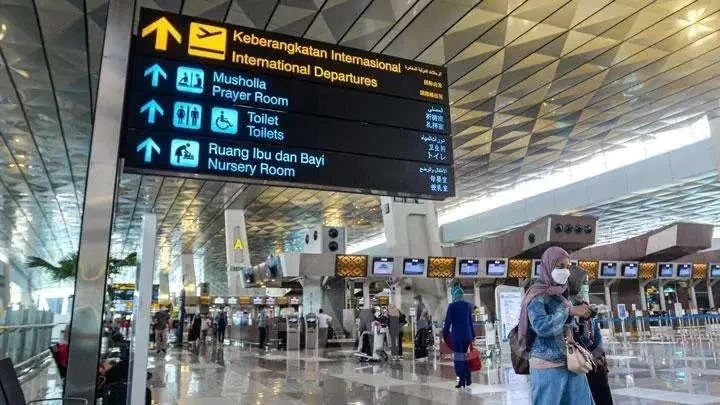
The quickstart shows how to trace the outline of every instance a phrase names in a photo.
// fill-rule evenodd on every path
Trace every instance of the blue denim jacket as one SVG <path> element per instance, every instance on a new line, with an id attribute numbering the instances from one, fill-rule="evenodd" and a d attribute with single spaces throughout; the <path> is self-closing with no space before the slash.
<path id="1" fill-rule="evenodd" d="M 556 296 L 549 296 L 545 294 L 536 297 L 528 304 L 528 315 L 531 329 L 536 333 L 536 338 L 530 353 L 531 358 L 537 358 L 553 362 L 562 363 L 566 363 L 566 349 L 564 341 L 564 333 L 565 325 L 572 321 L 572 317 L 569 316 L 569 309 L 563 305 L 562 300 Z"/>

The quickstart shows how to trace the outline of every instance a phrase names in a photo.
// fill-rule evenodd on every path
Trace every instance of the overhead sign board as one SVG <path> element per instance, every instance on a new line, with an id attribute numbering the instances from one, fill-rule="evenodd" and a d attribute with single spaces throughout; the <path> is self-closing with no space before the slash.
<path id="1" fill-rule="evenodd" d="M 443 199 L 455 195 L 452 149 L 446 74 L 444 68 L 338 46 L 146 9 L 141 9 L 140 32 L 134 39 L 126 104 L 125 127 L 121 151 L 126 172 L 231 180 L 246 182 L 437 199 Z"/>

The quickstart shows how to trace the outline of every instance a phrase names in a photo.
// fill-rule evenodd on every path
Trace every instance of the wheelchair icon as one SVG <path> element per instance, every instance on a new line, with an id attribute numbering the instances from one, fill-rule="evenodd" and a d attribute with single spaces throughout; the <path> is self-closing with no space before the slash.
<path id="1" fill-rule="evenodd" d="M 213 107 L 211 113 L 211 130 L 218 133 L 234 135 L 238 133 L 238 110 L 218 107 Z"/>

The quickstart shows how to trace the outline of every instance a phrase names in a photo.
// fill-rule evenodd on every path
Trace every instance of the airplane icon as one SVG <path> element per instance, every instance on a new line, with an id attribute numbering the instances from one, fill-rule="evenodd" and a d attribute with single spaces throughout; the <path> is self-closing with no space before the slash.
<path id="1" fill-rule="evenodd" d="M 205 58 L 225 60 L 227 41 L 227 29 L 222 27 L 193 22 L 190 25 L 190 32 L 188 44 L 188 54 Z"/>
<path id="2" fill-rule="evenodd" d="M 221 30 L 217 30 L 219 31 L 213 32 L 208 31 L 203 27 L 202 26 L 197 28 L 202 32 L 197 34 L 198 39 L 202 39 L 222 34 L 224 32 Z"/>

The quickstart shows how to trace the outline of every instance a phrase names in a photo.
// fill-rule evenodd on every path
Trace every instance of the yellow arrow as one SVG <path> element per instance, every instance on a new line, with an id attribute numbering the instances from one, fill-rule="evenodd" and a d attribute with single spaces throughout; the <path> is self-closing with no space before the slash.
<path id="1" fill-rule="evenodd" d="M 154 32 L 156 33 L 155 42 L 155 49 L 164 51 L 167 50 L 168 38 L 168 34 L 171 35 L 180 45 L 182 42 L 181 34 L 177 30 L 165 17 L 161 17 L 144 28 L 141 33 L 141 37 L 145 37 Z"/>

